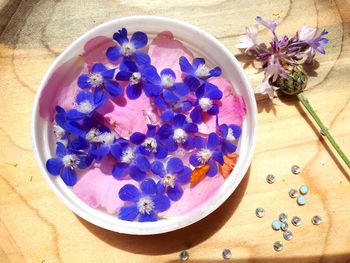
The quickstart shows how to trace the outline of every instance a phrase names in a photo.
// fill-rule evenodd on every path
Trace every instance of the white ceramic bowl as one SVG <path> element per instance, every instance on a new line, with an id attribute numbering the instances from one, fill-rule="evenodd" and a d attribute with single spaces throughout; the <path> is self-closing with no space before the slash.
<path id="1" fill-rule="evenodd" d="M 42 174 L 54 193 L 75 213 L 91 223 L 106 229 L 122 233 L 142 235 L 163 233 L 182 228 L 198 221 L 208 215 L 216 209 L 232 194 L 243 178 L 251 162 L 254 150 L 257 124 L 257 110 L 254 95 L 243 70 L 239 63 L 226 47 L 211 35 L 192 25 L 179 21 L 163 17 L 145 16 L 136 16 L 118 19 L 108 22 L 94 28 L 80 37 L 74 42 L 56 59 L 47 72 L 38 90 L 34 104 L 32 120 L 32 132 L 33 148 Z M 49 174 L 45 167 L 46 159 L 53 157 L 54 149 L 51 139 L 52 135 L 50 123 L 39 116 L 39 99 L 42 91 L 53 72 L 61 65 L 73 57 L 82 53 L 84 45 L 87 41 L 97 36 L 104 36 L 111 37 L 116 30 L 125 26 L 129 33 L 137 31 L 145 31 L 151 39 L 157 34 L 163 31 L 171 31 L 176 39 L 181 41 L 196 54 L 205 58 L 213 65 L 219 65 L 223 71 L 223 76 L 230 80 L 238 94 L 243 96 L 246 106 L 247 114 L 242 126 L 242 132 L 237 151 L 240 157 L 232 173 L 212 198 L 209 204 L 193 213 L 154 222 L 147 222 L 143 223 L 123 221 L 114 216 L 90 207 L 76 196 L 71 189 L 64 184 L 60 177 L 56 177 Z"/>

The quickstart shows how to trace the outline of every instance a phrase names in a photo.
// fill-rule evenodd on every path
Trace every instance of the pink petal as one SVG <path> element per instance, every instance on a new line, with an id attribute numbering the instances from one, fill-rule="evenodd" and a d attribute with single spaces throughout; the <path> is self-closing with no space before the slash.
<path id="1" fill-rule="evenodd" d="M 120 188 L 127 184 L 132 184 L 136 185 L 136 181 L 132 180 L 125 180 L 119 181 L 114 178 L 111 174 L 112 169 L 114 162 L 112 158 L 105 158 L 101 163 L 90 169 L 78 180 L 77 184 L 73 187 L 73 191 L 80 199 L 93 208 L 99 208 L 97 207 L 105 208 L 108 213 L 114 214 L 124 205 L 123 201 L 119 199 L 118 195 Z"/>
<path id="2" fill-rule="evenodd" d="M 88 65 L 89 69 L 90 69 L 93 64 L 98 63 L 108 64 L 110 63 L 105 54 L 107 49 L 110 47 L 115 46 L 116 44 L 111 38 L 103 36 L 97 36 L 86 43 L 84 47 L 84 52 L 82 56 L 84 60 Z"/>
<path id="3" fill-rule="evenodd" d="M 184 190 L 184 193 L 182 197 L 179 201 L 172 203 L 171 207 L 166 211 L 158 215 L 161 217 L 170 218 L 170 217 L 183 215 L 187 213 L 192 213 L 197 209 L 205 207 L 207 203 L 211 201 L 211 199 L 215 193 L 219 190 L 221 186 L 224 182 L 223 176 L 219 175 L 213 177 L 207 177 L 202 180 L 199 184 L 194 187 L 189 187 L 188 184 Z"/>
<path id="4" fill-rule="evenodd" d="M 219 124 L 224 124 L 222 123 L 241 125 L 245 116 L 246 112 L 245 104 L 242 96 L 234 95 L 232 84 L 227 80 L 221 77 L 217 77 L 215 78 L 211 78 L 209 82 L 217 86 L 221 90 L 223 91 L 223 97 L 219 103 L 218 101 L 219 107 Z M 199 125 L 199 132 L 205 134 L 215 131 L 216 127 L 216 116 L 206 115 L 203 123 Z"/>
<path id="5" fill-rule="evenodd" d="M 151 63 L 157 68 L 159 72 L 165 68 L 170 68 L 175 72 L 178 82 L 181 78 L 181 70 L 179 64 L 179 57 L 184 56 L 192 61 L 193 57 L 192 53 L 179 41 L 174 39 L 174 37 L 170 31 L 166 31 L 160 33 L 154 38 L 150 44 L 148 53 L 151 58 Z"/>

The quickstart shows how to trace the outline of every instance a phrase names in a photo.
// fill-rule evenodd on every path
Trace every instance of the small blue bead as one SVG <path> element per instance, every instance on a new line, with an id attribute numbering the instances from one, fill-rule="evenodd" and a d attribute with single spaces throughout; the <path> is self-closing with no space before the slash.
<path id="1" fill-rule="evenodd" d="M 277 231 L 278 230 L 280 230 L 281 226 L 281 222 L 278 220 L 274 220 L 272 223 L 272 228 Z"/>
<path id="2" fill-rule="evenodd" d="M 302 195 L 304 195 L 308 193 L 308 187 L 305 185 L 301 185 L 303 186 L 300 186 L 299 190 Z"/>
<path id="3" fill-rule="evenodd" d="M 297 199 L 298 206 L 299 205 L 305 205 L 307 201 L 308 200 L 304 197 L 306 196 L 299 196 Z"/>

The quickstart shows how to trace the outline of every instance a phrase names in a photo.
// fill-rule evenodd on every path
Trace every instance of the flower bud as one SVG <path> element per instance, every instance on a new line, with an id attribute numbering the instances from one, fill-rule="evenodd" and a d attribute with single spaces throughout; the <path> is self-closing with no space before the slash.
<path id="1" fill-rule="evenodd" d="M 282 92 L 289 95 L 295 95 L 303 91 L 306 87 L 308 79 L 308 77 L 304 70 L 299 66 L 296 66 L 286 72 L 288 72 L 288 76 L 287 78 L 279 77 L 276 81 L 271 84 L 278 87 L 279 87 Z"/>

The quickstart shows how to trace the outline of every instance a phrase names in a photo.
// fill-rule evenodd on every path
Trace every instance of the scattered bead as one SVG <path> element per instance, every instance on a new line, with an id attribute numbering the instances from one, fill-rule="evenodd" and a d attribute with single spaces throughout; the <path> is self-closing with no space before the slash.
<path id="1" fill-rule="evenodd" d="M 226 259 L 230 259 L 232 255 L 231 251 L 229 250 L 231 249 L 224 249 L 222 253 L 223 258 Z"/>
<path id="2" fill-rule="evenodd" d="M 277 241 L 273 244 L 274 250 L 278 252 L 283 250 L 283 243 L 279 241 Z"/>
<path id="3" fill-rule="evenodd" d="M 189 258 L 189 253 L 186 251 L 181 251 L 179 255 L 180 260 L 183 261 L 187 261 Z"/>
<path id="4" fill-rule="evenodd" d="M 295 189 L 293 188 L 289 190 L 289 196 L 292 198 L 296 198 L 298 195 L 298 191 Z"/>
<path id="5" fill-rule="evenodd" d="M 300 166 L 296 165 L 293 165 L 291 168 L 292 173 L 295 174 L 299 174 L 301 170 Z"/>
<path id="6" fill-rule="evenodd" d="M 297 227 L 301 225 L 301 218 L 297 216 L 294 216 L 291 221 L 293 225 Z"/>
<path id="7" fill-rule="evenodd" d="M 300 205 L 301 206 L 306 204 L 307 200 L 305 197 L 306 196 L 299 196 L 297 200 L 298 205 Z"/>
<path id="8" fill-rule="evenodd" d="M 293 235 L 291 231 L 290 230 L 286 230 L 283 234 L 284 239 L 288 241 L 292 239 L 293 237 Z"/>
<path id="9" fill-rule="evenodd" d="M 281 224 L 281 230 L 283 231 L 287 231 L 288 229 L 288 223 L 284 222 L 282 223 Z"/>
<path id="10" fill-rule="evenodd" d="M 274 175 L 270 174 L 268 174 L 266 180 L 269 184 L 273 184 L 275 182 L 276 178 Z"/>
<path id="11" fill-rule="evenodd" d="M 265 212 L 266 211 L 262 208 L 256 208 L 256 216 L 260 218 L 262 218 L 264 216 Z"/>
<path id="12" fill-rule="evenodd" d="M 319 216 L 317 215 L 313 217 L 311 221 L 312 221 L 312 224 L 316 225 L 320 225 L 322 220 L 323 219 Z"/>
<path id="13" fill-rule="evenodd" d="M 282 212 L 279 216 L 279 220 L 282 222 L 287 222 L 288 219 L 287 214 L 283 213 Z"/>
<path id="14" fill-rule="evenodd" d="M 272 223 L 272 228 L 277 231 L 281 229 L 281 222 L 278 220 L 274 220 Z"/>
<path id="15" fill-rule="evenodd" d="M 306 185 L 302 185 L 301 187 L 300 185 L 299 192 L 303 195 L 304 195 L 308 193 L 308 187 Z"/>

